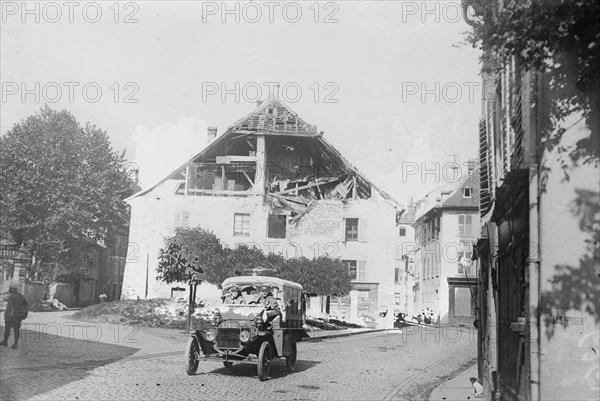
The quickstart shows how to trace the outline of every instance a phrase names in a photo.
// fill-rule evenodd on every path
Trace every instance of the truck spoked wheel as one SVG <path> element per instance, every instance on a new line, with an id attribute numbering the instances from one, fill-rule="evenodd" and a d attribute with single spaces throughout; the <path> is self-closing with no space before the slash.
<path id="1" fill-rule="evenodd" d="M 199 365 L 200 349 L 198 341 L 194 337 L 190 337 L 187 342 L 185 351 L 185 355 L 186 371 L 188 375 L 192 375 L 196 374 Z"/>
<path id="2" fill-rule="evenodd" d="M 269 342 L 266 341 L 261 344 L 259 352 L 258 357 L 257 371 L 259 380 L 263 381 L 267 380 L 270 371 L 272 356 L 271 350 L 271 346 Z"/>
<path id="3" fill-rule="evenodd" d="M 286 357 L 286 369 L 289 373 L 294 371 L 296 367 L 297 351 L 297 346 L 295 341 L 291 343 L 291 355 L 288 357 Z"/>

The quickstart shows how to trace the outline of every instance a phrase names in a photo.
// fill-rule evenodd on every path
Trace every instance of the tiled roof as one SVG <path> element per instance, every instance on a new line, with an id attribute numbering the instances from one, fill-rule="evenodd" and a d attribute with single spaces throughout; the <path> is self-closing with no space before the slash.
<path id="1" fill-rule="evenodd" d="M 479 207 L 479 179 L 478 168 L 468 175 L 466 180 L 455 190 L 453 194 L 449 196 L 446 200 L 442 202 L 442 208 L 464 208 Z M 471 188 L 471 196 L 467 198 L 463 196 L 463 188 Z"/>
<path id="2" fill-rule="evenodd" d="M 470 173 L 462 177 L 458 182 L 445 184 L 428 193 L 419 203 L 416 212 L 415 221 L 420 219 L 434 209 L 443 210 L 443 209 L 478 208 L 479 204 L 479 169 L 477 168 Z M 463 196 L 463 189 L 467 187 L 471 187 L 471 195 L 468 199 Z"/>
<path id="3" fill-rule="evenodd" d="M 411 224 L 415 221 L 415 217 L 416 211 L 414 206 L 408 206 L 406 210 L 404 211 L 400 217 L 399 223 L 410 224 Z"/>
<path id="4" fill-rule="evenodd" d="M 265 102 L 256 109 L 230 126 L 227 131 L 257 131 L 295 135 L 317 135 L 317 130 L 316 126 L 310 125 L 303 120 L 287 106 L 282 103 L 279 99 L 275 99 L 269 102 Z"/>

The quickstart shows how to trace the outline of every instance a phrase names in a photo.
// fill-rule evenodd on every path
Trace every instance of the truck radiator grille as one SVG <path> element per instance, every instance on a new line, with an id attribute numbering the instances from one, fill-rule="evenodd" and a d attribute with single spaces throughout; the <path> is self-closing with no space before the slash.
<path id="1" fill-rule="evenodd" d="M 239 337 L 240 333 L 240 328 L 218 328 L 216 336 L 216 341 L 217 347 L 222 348 L 234 348 L 236 349 L 240 347 L 240 341 Z"/>

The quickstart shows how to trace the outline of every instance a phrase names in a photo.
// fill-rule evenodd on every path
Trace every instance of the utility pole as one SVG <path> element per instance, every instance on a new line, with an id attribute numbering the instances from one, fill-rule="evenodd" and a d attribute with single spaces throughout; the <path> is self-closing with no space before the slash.
<path id="1" fill-rule="evenodd" d="M 143 299 L 147 299 L 148 293 L 149 272 L 149 254 L 147 254 L 146 263 L 146 271 L 145 290 L 145 298 Z"/>

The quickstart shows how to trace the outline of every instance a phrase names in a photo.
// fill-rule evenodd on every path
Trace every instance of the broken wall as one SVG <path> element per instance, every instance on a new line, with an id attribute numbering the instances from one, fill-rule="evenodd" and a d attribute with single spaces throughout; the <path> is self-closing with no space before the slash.
<path id="1" fill-rule="evenodd" d="M 239 242 L 257 246 L 265 252 L 281 253 L 288 257 L 305 256 L 309 258 L 326 254 L 345 260 L 363 261 L 366 268 L 364 282 L 376 284 L 378 306 L 384 306 L 390 311 L 384 319 L 374 315 L 379 327 L 393 327 L 395 247 L 396 243 L 395 208 L 381 198 L 370 200 L 332 200 L 315 202 L 311 210 L 293 224 L 286 225 L 286 238 L 268 238 L 269 215 L 286 213 L 286 208 L 275 208 L 261 196 L 237 197 L 186 196 L 174 195 L 174 189 L 179 182 L 175 180 L 167 180 L 149 193 L 131 200 L 130 246 L 124 275 L 123 294 L 131 298 L 145 298 L 146 277 L 148 281 L 148 298 L 170 297 L 172 285 L 156 281 L 159 249 L 164 247 L 164 238 L 173 234 L 176 224 L 181 224 L 183 220 L 177 218 L 178 214 L 186 212 L 185 224 L 191 227 L 200 226 L 211 231 L 230 247 L 235 247 Z M 361 220 L 364 231 L 360 241 L 344 241 L 343 218 L 357 218 Z M 234 235 L 234 217 L 235 213 L 250 214 L 248 236 Z M 354 300 L 351 310 L 352 318 L 357 316 L 358 295 L 354 293 L 350 295 Z"/>

